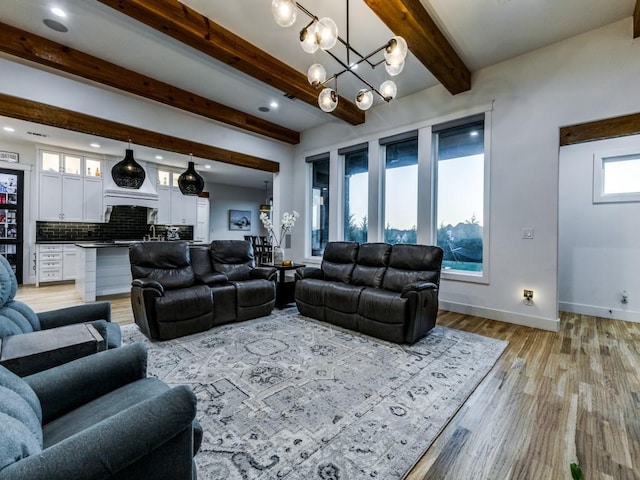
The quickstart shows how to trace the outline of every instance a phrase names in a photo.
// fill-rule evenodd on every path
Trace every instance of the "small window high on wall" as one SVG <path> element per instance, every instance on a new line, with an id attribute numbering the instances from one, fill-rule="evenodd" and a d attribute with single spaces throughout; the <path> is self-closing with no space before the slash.
<path id="1" fill-rule="evenodd" d="M 329 239 L 329 172 L 330 163 L 328 154 L 325 154 L 307 158 L 306 161 L 310 163 L 311 175 L 311 256 L 322 256 Z"/>
<path id="2" fill-rule="evenodd" d="M 485 138 L 484 117 L 480 119 L 469 119 L 439 126 L 433 128 L 433 140 L 435 155 L 434 169 L 436 203 L 434 221 L 434 229 L 437 233 L 437 245 L 444 249 L 443 270 L 469 274 L 482 275 L 486 250 L 485 197 L 486 190 L 485 173 Z"/>
<path id="3" fill-rule="evenodd" d="M 617 155 L 598 154 L 594 154 L 593 197 L 593 203 L 630 202 L 640 202 L 640 153 L 628 153 Z"/>

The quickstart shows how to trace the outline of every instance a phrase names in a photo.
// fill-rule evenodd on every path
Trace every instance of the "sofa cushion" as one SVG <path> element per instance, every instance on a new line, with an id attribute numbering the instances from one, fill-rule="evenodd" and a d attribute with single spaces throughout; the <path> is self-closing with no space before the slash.
<path id="1" fill-rule="evenodd" d="M 165 290 L 185 288 L 195 284 L 195 277 L 191 263 L 189 247 L 187 242 L 139 242 L 129 247 L 129 254 L 133 279 L 145 278 L 159 282 Z"/>
<path id="2" fill-rule="evenodd" d="M 400 297 L 400 294 L 381 289 L 371 288 L 366 288 L 361 292 L 358 307 L 358 314 L 368 319 L 383 323 L 392 324 L 402 324 L 406 322 L 408 313 L 407 309 L 408 303 L 408 299 Z"/>
<path id="3" fill-rule="evenodd" d="M 256 279 L 237 282 L 232 282 L 236 288 L 237 302 L 238 307 L 246 307 L 262 305 L 275 300 L 275 284 L 274 282 L 262 279 Z"/>
<path id="4" fill-rule="evenodd" d="M 21 333 L 28 333 L 40 330 L 40 322 L 38 317 L 32 309 L 22 302 L 11 300 L 5 303 L 0 309 L 0 338 Z"/>
<path id="5" fill-rule="evenodd" d="M 306 279 L 297 281 L 295 285 L 295 297 L 297 302 L 299 300 L 305 303 L 314 306 L 324 306 L 325 298 L 325 288 L 328 282 L 319 279 L 307 278 Z"/>
<path id="6" fill-rule="evenodd" d="M 209 254 L 212 267 L 214 271 L 220 272 L 226 274 L 230 281 L 239 281 L 248 280 L 250 276 L 250 272 L 255 266 L 254 254 L 251 242 L 235 240 L 213 240 L 209 247 Z"/>
<path id="7" fill-rule="evenodd" d="M 324 288 L 325 290 L 325 297 L 324 304 L 326 308 L 339 312 L 351 314 L 355 314 L 358 309 L 358 304 L 361 291 L 365 288 L 358 286 L 345 284 L 337 282 L 327 282 Z"/>
<path id="8" fill-rule="evenodd" d="M 35 393 L 24 380 L 3 367 L 0 368 L 0 470 L 17 461 L 42 451 L 43 441 L 43 435 L 41 426 L 42 414 L 40 403 Z"/>
<path id="9" fill-rule="evenodd" d="M 169 389 L 165 383 L 155 378 L 149 377 L 123 386 L 79 407 L 43 426 L 44 438 L 44 447 L 47 448 L 65 439 L 125 410 L 130 407 L 136 405 L 145 400 L 153 397 Z M 134 441 L 134 439 L 121 439 L 125 441 Z"/>
<path id="10" fill-rule="evenodd" d="M 400 244 L 397 244 L 392 246 L 389 262 L 382 284 L 382 288 L 394 292 L 401 292 L 404 287 L 408 284 L 420 281 L 426 281 L 439 285 L 441 267 L 443 252 L 441 248 L 433 246 Z"/>
<path id="11" fill-rule="evenodd" d="M 222 273 L 226 276 L 229 281 L 245 281 L 250 279 L 251 267 L 247 265 L 243 264 L 234 264 L 216 263 L 212 266 L 216 272 Z"/>
<path id="12" fill-rule="evenodd" d="M 346 283 L 350 283 L 353 269 L 357 256 L 359 244 L 356 242 L 329 242 L 326 247 L 323 256 L 321 268 L 323 272 L 324 279 L 328 281 L 336 281 Z"/>
<path id="13" fill-rule="evenodd" d="M 11 266 L 6 258 L 0 255 L 0 306 L 2 306 L 13 299 L 17 291 L 17 280 Z"/>
<path id="14" fill-rule="evenodd" d="M 164 296 L 157 298 L 155 307 L 157 316 L 159 322 L 176 322 L 191 319 L 203 315 L 212 314 L 213 310 L 213 297 L 211 289 L 205 285 L 197 285 L 189 288 L 165 291 Z"/>
<path id="15" fill-rule="evenodd" d="M 368 286 L 378 288 L 381 286 L 386 270 L 391 249 L 391 245 L 384 243 L 366 243 L 359 246 L 356 263 L 354 267 L 351 279 L 351 283 L 362 286 Z"/>

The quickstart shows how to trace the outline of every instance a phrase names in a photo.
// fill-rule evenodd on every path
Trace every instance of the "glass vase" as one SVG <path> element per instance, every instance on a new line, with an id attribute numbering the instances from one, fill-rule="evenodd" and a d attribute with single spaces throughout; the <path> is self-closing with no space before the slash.
<path id="1" fill-rule="evenodd" d="M 273 261 L 274 265 L 281 265 L 284 259 L 284 250 L 283 248 L 278 246 L 274 246 L 273 249 Z"/>

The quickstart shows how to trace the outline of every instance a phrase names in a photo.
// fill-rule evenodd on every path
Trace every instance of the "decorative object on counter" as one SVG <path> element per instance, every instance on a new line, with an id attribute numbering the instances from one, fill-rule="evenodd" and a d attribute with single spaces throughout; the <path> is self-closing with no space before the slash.
<path id="1" fill-rule="evenodd" d="M 292 214 L 284 211 L 282 218 L 282 222 L 280 226 L 280 235 L 275 235 L 274 226 L 269 216 L 265 211 L 260 214 L 260 220 L 272 239 L 273 253 L 273 260 L 274 264 L 282 264 L 284 259 L 284 252 L 282 245 L 285 236 L 291 232 L 296 222 L 300 215 L 295 209 Z"/>
<path id="2" fill-rule="evenodd" d="M 270 214 L 270 213 L 272 209 L 272 198 L 269 197 L 268 190 L 268 181 L 264 181 L 265 185 L 265 203 L 260 205 L 259 210 L 260 212 L 264 212 Z"/>
<path id="3" fill-rule="evenodd" d="M 169 226 L 168 228 L 167 226 L 166 236 L 166 240 L 171 241 L 181 240 L 180 239 L 180 228 L 178 227 Z"/>
<path id="4" fill-rule="evenodd" d="M 199 195 L 204 190 L 204 179 L 195 169 L 195 164 L 193 161 L 189 161 L 187 170 L 180 175 L 178 179 L 178 185 L 180 190 L 183 195 Z M 190 158 L 193 159 L 192 154 L 190 154 Z"/>
<path id="5" fill-rule="evenodd" d="M 135 161 L 131 147 L 131 142 L 129 139 L 129 147 L 126 151 L 124 159 L 112 167 L 111 174 L 113 179 L 117 186 L 122 188 L 139 189 L 142 185 L 146 177 L 146 174 L 143 167 Z"/>
<path id="6" fill-rule="evenodd" d="M 229 230 L 251 231 L 251 211 L 229 210 Z"/>

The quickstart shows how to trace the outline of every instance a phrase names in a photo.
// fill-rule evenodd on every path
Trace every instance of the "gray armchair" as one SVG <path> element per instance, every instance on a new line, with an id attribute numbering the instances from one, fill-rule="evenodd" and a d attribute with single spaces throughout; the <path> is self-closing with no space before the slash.
<path id="1" fill-rule="evenodd" d="M 107 302 L 98 302 L 43 312 L 37 314 L 27 305 L 19 301 L 14 300 L 17 290 L 17 281 L 14 273 L 10 265 L 4 257 L 0 255 L 0 339 L 4 339 L 10 336 L 28 334 L 42 330 L 47 330 L 74 324 L 91 323 L 105 341 L 106 348 L 115 348 L 121 346 L 121 332 L 118 324 L 111 322 L 111 304 Z M 61 363 L 54 355 L 47 360 L 51 362 L 48 366 L 41 357 L 37 360 L 45 369 Z"/>
<path id="2" fill-rule="evenodd" d="M 140 343 L 88 356 L 21 379 L 0 365 L 0 480 L 61 480 L 118 479 L 191 480 L 197 478 L 193 458 L 200 446 L 202 431 L 196 419 L 196 399 L 190 388 L 183 386 L 171 388 L 158 379 L 146 377 L 146 348 Z"/>

